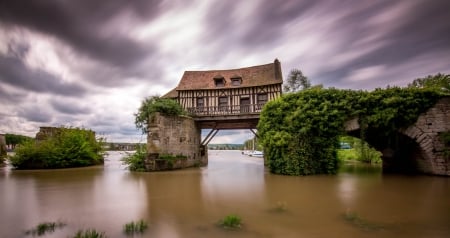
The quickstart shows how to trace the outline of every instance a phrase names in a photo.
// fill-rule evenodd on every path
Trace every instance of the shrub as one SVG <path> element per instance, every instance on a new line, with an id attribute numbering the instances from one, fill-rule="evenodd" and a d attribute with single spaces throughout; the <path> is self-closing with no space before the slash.
<path id="1" fill-rule="evenodd" d="M 146 146 L 139 145 L 134 153 L 130 154 L 127 156 L 121 159 L 123 163 L 123 164 L 128 165 L 128 169 L 131 171 L 142 172 L 146 171 L 145 164 L 145 160 L 147 156 L 147 151 Z"/>
<path id="2" fill-rule="evenodd" d="M 57 133 L 51 137 L 41 141 L 26 141 L 15 148 L 15 155 L 10 158 L 11 164 L 18 169 L 46 169 L 63 168 L 89 166 L 103 163 L 103 159 L 101 143 L 97 141 L 93 132 L 87 130 L 75 128 L 58 128 Z"/>
<path id="3" fill-rule="evenodd" d="M 146 97 L 142 102 L 141 105 L 137 113 L 134 114 L 135 118 L 135 122 L 136 128 L 140 129 L 143 133 L 147 133 L 147 127 L 149 123 L 149 118 L 157 112 L 170 116 L 177 116 L 186 114 L 185 110 L 181 106 L 176 100 L 164 98 L 161 98 L 157 96 Z"/>

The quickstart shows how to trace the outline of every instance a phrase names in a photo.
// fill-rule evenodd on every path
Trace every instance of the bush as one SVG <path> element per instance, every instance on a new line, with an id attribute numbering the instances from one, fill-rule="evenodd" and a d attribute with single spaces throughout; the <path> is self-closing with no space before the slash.
<path id="1" fill-rule="evenodd" d="M 101 143 L 97 141 L 93 132 L 87 130 L 75 128 L 58 128 L 57 133 L 43 141 L 26 141 L 15 149 L 15 155 L 10 158 L 11 164 L 18 169 L 50 169 L 61 168 L 78 167 L 94 165 L 103 163 Z"/>
<path id="2" fill-rule="evenodd" d="M 146 97 L 142 102 L 138 112 L 134 114 L 135 118 L 135 122 L 136 128 L 140 129 L 143 133 L 147 133 L 147 127 L 149 123 L 149 118 L 157 112 L 165 115 L 172 116 L 177 116 L 186 114 L 185 110 L 181 106 L 176 100 L 164 98 L 161 98 L 157 96 Z"/>
<path id="3" fill-rule="evenodd" d="M 127 165 L 129 170 L 132 171 L 140 172 L 144 172 L 146 171 L 145 164 L 145 160 L 147 156 L 147 151 L 146 146 L 139 145 L 134 153 L 130 154 L 127 156 L 121 159 L 123 163 L 123 164 Z"/>

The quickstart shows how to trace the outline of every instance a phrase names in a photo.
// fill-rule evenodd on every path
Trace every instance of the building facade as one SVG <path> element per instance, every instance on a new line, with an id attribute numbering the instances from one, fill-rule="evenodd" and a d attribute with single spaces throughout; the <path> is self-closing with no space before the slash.
<path id="1" fill-rule="evenodd" d="M 282 92 L 282 80 L 281 64 L 277 58 L 273 63 L 237 69 L 198 71 L 185 71 L 177 87 L 162 97 L 176 99 L 184 109 L 194 116 L 216 116 L 259 113 L 265 103 L 280 96 Z"/>

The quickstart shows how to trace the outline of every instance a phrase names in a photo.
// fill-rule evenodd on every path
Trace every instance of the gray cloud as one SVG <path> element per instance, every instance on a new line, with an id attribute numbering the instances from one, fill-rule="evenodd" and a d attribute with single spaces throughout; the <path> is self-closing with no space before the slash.
<path id="1" fill-rule="evenodd" d="M 56 76 L 40 69 L 30 69 L 20 59 L 13 57 L 0 55 L 0 82 L 6 83 L 13 86 L 27 90 L 34 91 L 32 92 L 49 93 L 71 96 L 81 96 L 87 91 L 82 86 L 74 83 L 64 82 Z"/>
<path id="2" fill-rule="evenodd" d="M 144 46 L 138 43 L 126 35 L 117 32 L 111 33 L 106 33 L 104 28 L 121 13 L 127 11 L 133 12 L 135 16 L 143 20 L 151 20 L 158 12 L 161 1 L 140 1 L 124 2 L 119 0 L 106 2 L 85 0 L 77 1 L 37 1 L 17 0 L 15 1 L 8 1 L 0 4 L 0 21 L 4 22 L 11 26 L 22 26 L 40 32 L 57 37 L 72 47 L 77 51 L 97 60 L 116 66 L 126 67 L 132 65 L 145 57 L 152 51 L 152 47 L 148 45 Z"/>
<path id="3" fill-rule="evenodd" d="M 49 123 L 51 122 L 53 117 L 51 113 L 46 109 L 39 106 L 35 106 L 37 107 L 25 107 L 21 108 L 18 112 L 18 116 L 19 116 L 27 120 L 27 121 L 43 123 Z"/>
<path id="4" fill-rule="evenodd" d="M 76 115 L 83 114 L 87 114 L 91 113 L 91 109 L 85 106 L 78 105 L 76 101 L 59 98 L 50 101 L 50 103 L 55 110 L 62 113 Z M 83 102 L 82 100 L 79 101 Z"/>

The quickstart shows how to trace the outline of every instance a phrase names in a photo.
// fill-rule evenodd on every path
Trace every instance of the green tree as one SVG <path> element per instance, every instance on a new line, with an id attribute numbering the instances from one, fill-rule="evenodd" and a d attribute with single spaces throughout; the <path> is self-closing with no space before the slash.
<path id="1" fill-rule="evenodd" d="M 430 75 L 424 78 L 419 78 L 414 80 L 412 83 L 408 84 L 408 87 L 415 88 L 425 88 L 432 89 L 446 93 L 446 94 L 450 94 L 450 75 L 442 74 L 441 73 L 434 75 Z"/>
<path id="2" fill-rule="evenodd" d="M 311 87 L 311 83 L 305 75 L 303 75 L 302 71 L 298 69 L 294 68 L 290 72 L 284 83 L 284 88 L 283 88 L 285 92 L 295 92 L 301 90 L 307 89 Z"/>
<path id="3" fill-rule="evenodd" d="M 8 145 L 12 145 L 13 148 L 17 145 L 25 142 L 31 140 L 33 140 L 33 138 L 27 136 L 12 134 L 5 134 L 5 138 L 7 146 Z"/>
<path id="4" fill-rule="evenodd" d="M 161 98 L 158 96 L 151 96 L 146 98 L 142 101 L 141 105 L 138 110 L 138 112 L 134 114 L 135 118 L 135 122 L 136 128 L 140 129 L 143 134 L 147 133 L 147 127 L 149 122 L 150 116 L 154 115 L 154 113 L 159 112 L 165 115 L 172 116 L 178 115 L 182 115 L 187 114 L 178 102 L 172 99 Z"/>

